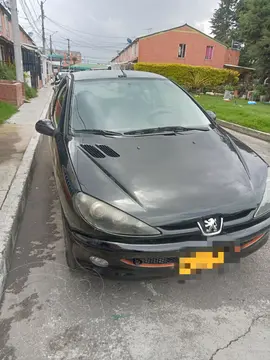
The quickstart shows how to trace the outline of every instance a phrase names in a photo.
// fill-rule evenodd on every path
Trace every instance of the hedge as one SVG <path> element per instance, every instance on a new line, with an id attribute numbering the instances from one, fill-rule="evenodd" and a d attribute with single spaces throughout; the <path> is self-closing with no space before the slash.
<path id="1" fill-rule="evenodd" d="M 196 66 L 180 64 L 168 64 L 142 63 L 138 63 L 134 65 L 134 69 L 138 71 L 144 71 L 156 73 L 164 76 L 176 82 L 180 85 L 190 90 L 193 89 L 201 89 L 205 87 L 214 87 L 219 86 L 225 84 L 229 84 L 236 85 L 239 79 L 239 73 L 235 71 L 202 66 Z"/>
<path id="2" fill-rule="evenodd" d="M 7 63 L 0 62 L 0 80 L 16 80 L 16 72 L 15 65 Z"/>

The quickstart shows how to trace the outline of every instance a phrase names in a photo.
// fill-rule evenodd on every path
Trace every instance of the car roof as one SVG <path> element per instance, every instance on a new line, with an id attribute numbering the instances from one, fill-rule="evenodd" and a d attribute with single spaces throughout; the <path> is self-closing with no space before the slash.
<path id="1" fill-rule="evenodd" d="M 120 70 L 93 70 L 91 71 L 90 71 L 73 72 L 72 75 L 75 81 L 86 80 L 111 79 L 114 78 L 116 79 L 123 76 L 123 72 Z M 162 76 L 154 73 L 138 71 L 127 70 L 123 70 L 128 79 L 129 78 L 139 78 L 160 79 L 166 79 Z"/>

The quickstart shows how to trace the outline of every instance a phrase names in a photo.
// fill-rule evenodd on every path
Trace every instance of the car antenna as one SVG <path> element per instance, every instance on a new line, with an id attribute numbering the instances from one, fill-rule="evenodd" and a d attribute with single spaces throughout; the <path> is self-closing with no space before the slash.
<path id="1" fill-rule="evenodd" d="M 122 75 L 117 76 L 120 78 L 127 77 L 126 73 L 124 72 L 122 68 L 120 68 L 120 69 L 122 73 Z"/>

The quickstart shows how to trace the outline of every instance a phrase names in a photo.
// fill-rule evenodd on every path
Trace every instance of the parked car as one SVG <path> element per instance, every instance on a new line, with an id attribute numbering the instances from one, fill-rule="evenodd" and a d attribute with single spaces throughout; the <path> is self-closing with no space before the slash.
<path id="1" fill-rule="evenodd" d="M 64 77 L 68 75 L 69 71 L 68 73 L 68 70 L 63 70 L 58 73 L 60 80 Z"/>
<path id="2" fill-rule="evenodd" d="M 55 96 L 48 117 L 37 122 L 36 131 L 49 136 L 55 177 L 61 205 L 66 248 L 66 258 L 68 266 L 73 269 L 87 264 L 103 274 L 131 275 L 138 277 L 180 275 L 189 275 L 204 269 L 212 269 L 226 262 L 236 261 L 260 248 L 267 241 L 270 227 L 270 173 L 268 165 L 250 148 L 220 127 L 213 112 L 204 110 L 185 90 L 162 76 L 146 72 L 105 70 L 73 73 L 62 79 Z"/>

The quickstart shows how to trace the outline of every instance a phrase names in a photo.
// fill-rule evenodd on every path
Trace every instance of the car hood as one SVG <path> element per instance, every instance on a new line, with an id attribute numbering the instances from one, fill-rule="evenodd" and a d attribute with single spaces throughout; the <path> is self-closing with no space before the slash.
<path id="1" fill-rule="evenodd" d="M 194 131 L 186 132 L 172 136 L 161 135 L 134 137 L 108 137 L 93 135 L 73 138 L 68 144 L 70 154 L 82 191 L 108 203 L 141 219 L 152 225 L 159 225 L 192 218 L 217 214 L 232 213 L 257 207 L 261 200 L 263 195 L 267 173 L 267 166 L 261 158 L 249 148 L 238 140 L 219 128 L 215 128 L 206 132 Z"/>

